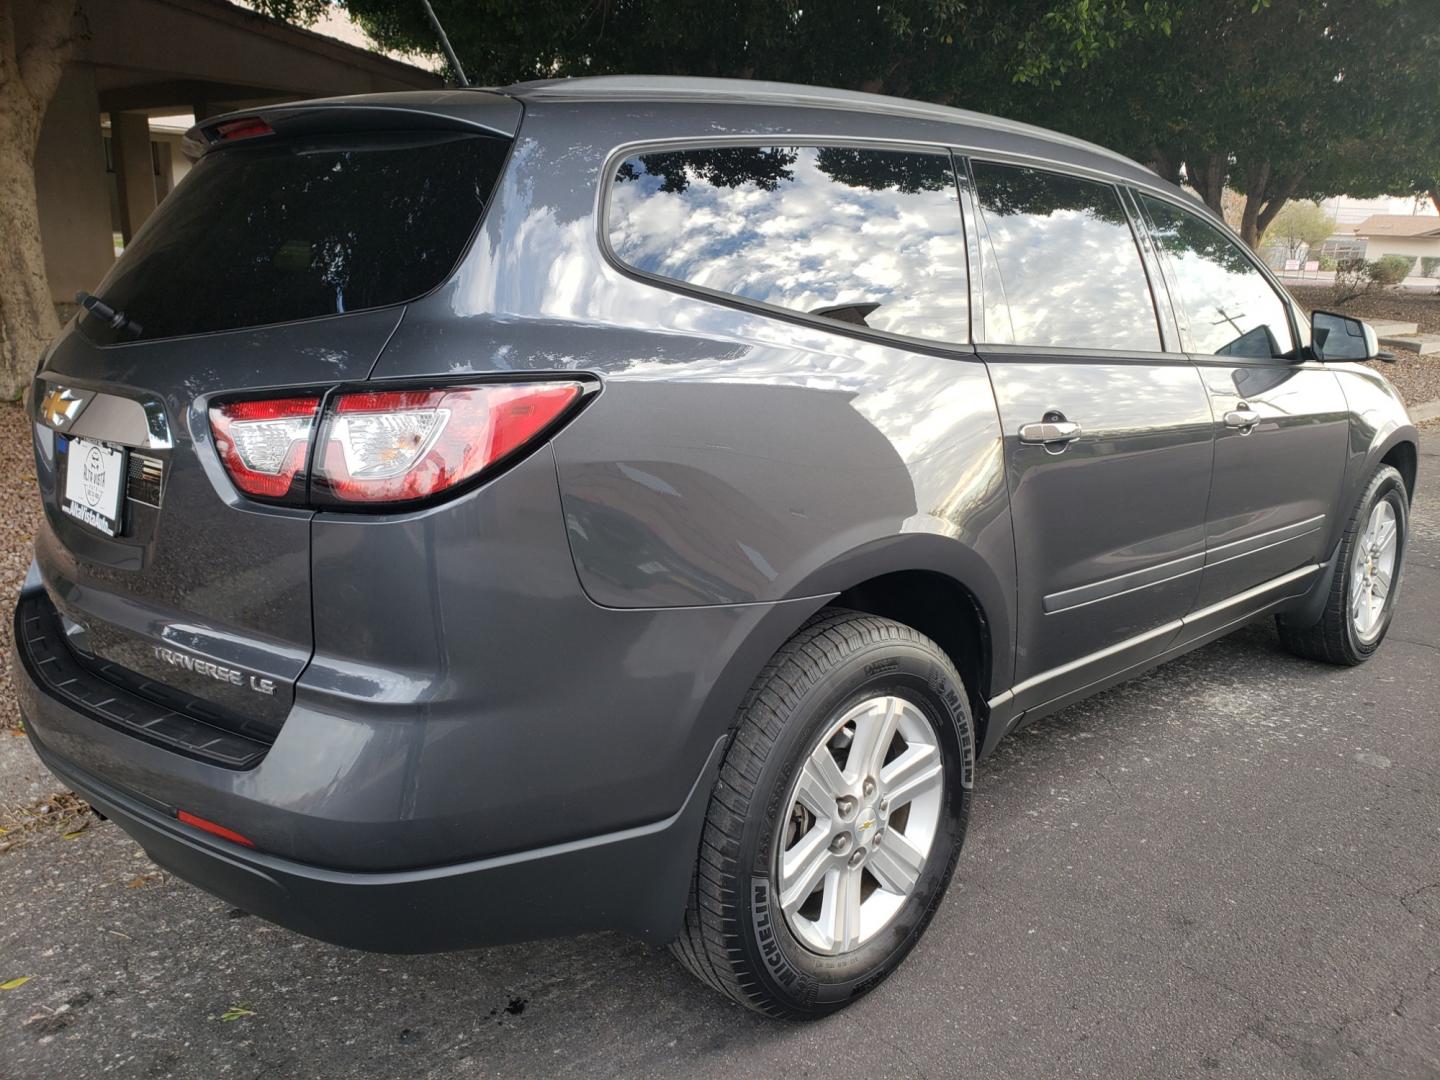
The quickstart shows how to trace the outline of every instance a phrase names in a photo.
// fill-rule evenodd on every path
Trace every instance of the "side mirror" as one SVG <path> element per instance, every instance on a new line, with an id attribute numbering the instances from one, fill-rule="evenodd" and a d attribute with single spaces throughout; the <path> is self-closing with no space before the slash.
<path id="1" fill-rule="evenodd" d="M 1314 311 L 1311 318 L 1313 349 L 1320 359 L 1342 361 L 1369 361 L 1377 358 L 1379 354 L 1378 338 L 1373 328 L 1361 320 L 1330 312 Z"/>

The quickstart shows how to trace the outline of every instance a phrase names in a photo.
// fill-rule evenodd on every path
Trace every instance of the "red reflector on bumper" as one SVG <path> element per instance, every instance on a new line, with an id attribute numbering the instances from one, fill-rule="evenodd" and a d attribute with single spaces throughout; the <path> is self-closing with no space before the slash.
<path id="1" fill-rule="evenodd" d="M 255 847 L 254 842 L 241 834 L 225 827 L 182 810 L 178 810 L 177 817 L 180 822 L 202 830 L 229 841 L 251 848 Z"/>

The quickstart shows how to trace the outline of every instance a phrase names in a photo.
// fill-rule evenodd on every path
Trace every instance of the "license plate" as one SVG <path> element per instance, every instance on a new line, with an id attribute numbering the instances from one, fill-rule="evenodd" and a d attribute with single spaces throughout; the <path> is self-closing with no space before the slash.
<path id="1" fill-rule="evenodd" d="M 120 517 L 126 465 L 125 451 L 83 438 L 71 438 L 68 445 L 67 466 L 62 510 L 68 515 L 108 536 L 115 536 L 120 526 Z"/>

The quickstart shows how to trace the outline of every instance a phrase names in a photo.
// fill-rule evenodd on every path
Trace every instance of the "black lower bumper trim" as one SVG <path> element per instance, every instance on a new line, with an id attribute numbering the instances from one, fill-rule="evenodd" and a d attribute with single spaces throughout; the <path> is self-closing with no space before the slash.
<path id="1" fill-rule="evenodd" d="M 15 644 L 22 663 L 38 688 L 91 719 L 163 747 L 212 764 L 234 769 L 251 768 L 263 758 L 270 746 L 234 732 L 223 730 L 149 699 L 105 679 L 86 668 L 76 657 L 66 642 L 55 607 L 41 589 L 22 594 L 15 610 Z"/>

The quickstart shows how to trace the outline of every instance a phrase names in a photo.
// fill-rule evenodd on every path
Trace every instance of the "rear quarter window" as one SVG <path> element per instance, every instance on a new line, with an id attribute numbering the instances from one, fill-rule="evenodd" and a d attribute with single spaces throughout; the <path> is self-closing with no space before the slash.
<path id="1" fill-rule="evenodd" d="M 427 292 L 446 278 L 464 252 L 503 168 L 509 140 L 461 133 L 384 133 L 300 140 L 265 140 L 208 153 L 157 209 L 98 289 L 103 301 L 129 318 L 131 326 L 118 330 L 90 314 L 80 320 L 84 333 L 103 344 L 238 329 L 358 311 L 407 301 Z"/>
<path id="2" fill-rule="evenodd" d="M 619 261 L 643 273 L 738 298 L 829 320 L 911 337 L 950 342 L 969 340 L 966 252 L 954 172 L 949 153 L 774 145 L 676 150 L 638 154 L 621 162 L 610 186 L 607 225 L 610 247 Z"/>

